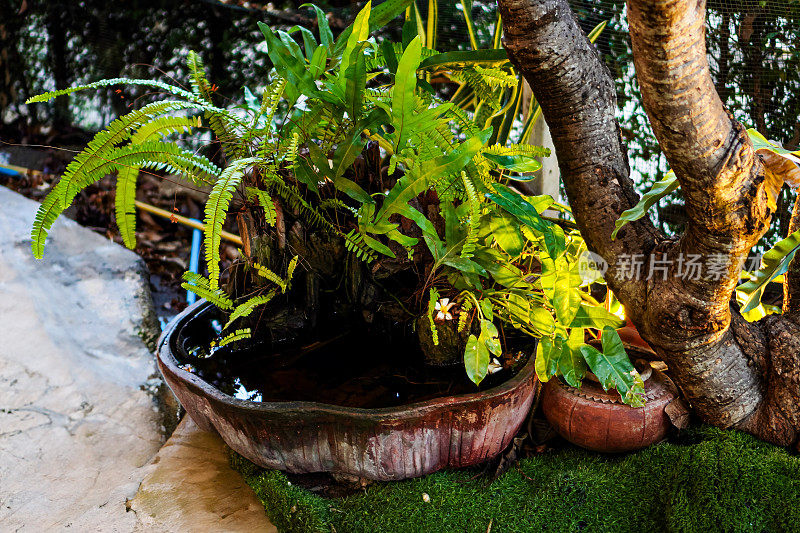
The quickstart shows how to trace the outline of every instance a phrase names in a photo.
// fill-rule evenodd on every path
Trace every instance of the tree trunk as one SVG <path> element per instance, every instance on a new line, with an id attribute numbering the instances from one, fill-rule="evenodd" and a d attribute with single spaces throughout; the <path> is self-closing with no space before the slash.
<path id="1" fill-rule="evenodd" d="M 751 325 L 731 308 L 731 298 L 748 252 L 768 228 L 772 212 L 770 204 L 779 188 L 765 171 L 743 127 L 726 111 L 713 85 L 706 60 L 704 1 L 628 1 L 628 15 L 635 65 L 645 107 L 658 140 L 682 187 L 689 219 L 686 231 L 678 240 L 665 238 L 646 217 L 625 227 L 614 241 L 610 236 L 619 215 L 637 202 L 615 116 L 616 102 L 612 78 L 574 19 L 566 0 L 499 0 L 509 56 L 530 83 L 551 131 L 564 183 L 575 217 L 590 250 L 601 255 L 610 264 L 605 278 L 646 340 L 669 365 L 672 376 L 696 412 L 705 421 L 719 426 L 740 428 L 781 446 L 795 444 L 800 426 L 799 327 L 794 311 Z M 684 262 L 698 257 L 707 268 L 713 262 L 717 275 L 686 276 Z"/>

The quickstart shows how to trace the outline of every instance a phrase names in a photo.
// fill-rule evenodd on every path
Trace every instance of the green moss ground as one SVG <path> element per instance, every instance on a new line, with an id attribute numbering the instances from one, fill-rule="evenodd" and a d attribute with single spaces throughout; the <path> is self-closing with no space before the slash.
<path id="1" fill-rule="evenodd" d="M 269 515 L 280 531 L 301 532 L 486 532 L 491 522 L 491 533 L 526 531 L 648 532 L 657 531 L 702 532 L 719 531 L 800 531 L 800 458 L 741 433 L 702 426 L 685 431 L 677 443 L 663 443 L 633 454 L 606 456 L 570 448 L 522 460 L 492 484 L 481 476 L 473 480 L 475 470 L 447 471 L 408 481 L 371 484 L 364 493 L 331 501 L 289 484 L 282 472 L 261 470 L 234 453 L 232 462 L 265 505 Z M 422 501 L 423 492 L 431 496 L 428 504 Z"/>

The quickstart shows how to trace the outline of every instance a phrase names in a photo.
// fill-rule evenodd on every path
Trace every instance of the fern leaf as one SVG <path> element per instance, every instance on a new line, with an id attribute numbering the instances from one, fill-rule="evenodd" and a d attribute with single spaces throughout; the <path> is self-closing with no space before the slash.
<path id="1" fill-rule="evenodd" d="M 213 290 L 218 288 L 220 272 L 219 268 L 221 235 L 223 223 L 227 217 L 227 213 L 234 191 L 240 184 L 247 168 L 257 162 L 256 158 L 243 158 L 232 162 L 221 174 L 210 193 L 205 209 L 204 230 L 204 244 L 207 267 L 209 274 L 210 286 Z"/>
<path id="2" fill-rule="evenodd" d="M 253 263 L 253 267 L 255 268 L 257 274 L 263 277 L 279 286 L 284 293 L 284 281 L 279 275 L 268 268 L 258 263 Z"/>
<path id="3" fill-rule="evenodd" d="M 42 258 L 47 233 L 59 215 L 67 208 L 82 189 L 98 181 L 115 170 L 130 167 L 159 169 L 168 169 L 174 172 L 179 172 L 183 169 L 194 172 L 202 170 L 211 174 L 218 174 L 219 170 L 205 158 L 184 150 L 177 145 L 154 141 L 148 141 L 140 145 L 129 144 L 119 148 L 106 149 L 101 156 L 96 156 L 78 161 L 74 160 L 68 166 L 64 176 L 50 192 L 39 208 L 31 231 L 32 248 L 35 258 Z M 102 143 L 111 142 L 102 139 Z"/>
<path id="4" fill-rule="evenodd" d="M 186 63 L 190 73 L 190 82 L 192 89 L 192 93 L 199 98 L 210 102 L 210 87 L 205 74 L 205 68 L 201 58 L 195 51 L 188 51 Z"/>
<path id="5" fill-rule="evenodd" d="M 157 137 L 165 137 L 174 133 L 190 133 L 193 128 L 199 128 L 201 125 L 200 117 L 163 116 L 155 119 L 142 125 L 131 138 L 132 143 L 139 144 Z"/>
<path id="6" fill-rule="evenodd" d="M 429 292 L 429 299 L 427 313 L 432 336 L 433 343 L 438 346 L 439 342 L 438 333 L 434 319 L 435 315 L 435 306 L 439 299 L 439 294 L 436 288 L 432 287 Z"/>
<path id="7" fill-rule="evenodd" d="M 479 199 L 474 186 L 463 170 L 461 176 L 467 196 L 467 200 L 470 208 L 470 215 L 468 227 L 468 232 L 460 253 L 461 258 L 470 259 L 473 255 L 477 244 L 480 227 L 481 208 Z"/>
<path id="8" fill-rule="evenodd" d="M 248 187 L 247 189 L 248 199 L 255 197 L 264 212 L 265 220 L 269 225 L 274 226 L 276 222 L 276 217 L 277 217 L 275 205 L 273 201 L 267 192 L 253 187 Z"/>
<path id="9" fill-rule="evenodd" d="M 247 339 L 251 337 L 251 332 L 250 328 L 243 328 L 245 329 L 240 329 L 224 337 L 217 342 L 216 342 L 216 346 L 223 347 L 234 342 L 235 342 Z M 212 348 L 215 343 L 212 342 Z"/>
<path id="10" fill-rule="evenodd" d="M 497 144 L 485 147 L 481 152 L 483 154 L 515 156 L 520 155 L 535 157 L 546 157 L 550 155 L 550 150 L 544 147 L 527 144 L 514 144 L 504 145 Z"/>
<path id="11" fill-rule="evenodd" d="M 457 331 L 462 334 L 469 325 L 468 320 L 471 314 L 470 312 L 473 306 L 473 302 L 470 298 L 466 298 L 461 302 L 458 322 Z"/>
<path id="12" fill-rule="evenodd" d="M 136 185 L 139 172 L 139 167 L 132 166 L 119 168 L 116 184 L 115 206 L 116 220 L 120 234 L 126 247 L 133 250 L 136 245 L 135 228 L 136 224 L 135 203 Z"/>
<path id="13" fill-rule="evenodd" d="M 59 96 L 65 95 L 84 90 L 116 85 L 144 86 L 159 89 L 190 101 L 197 101 L 197 96 L 190 92 L 172 85 L 154 80 L 122 78 L 115 78 L 111 79 L 106 79 L 91 83 L 60 90 L 48 92 L 32 97 L 26 100 L 26 104 L 48 101 Z"/>
<path id="14" fill-rule="evenodd" d="M 233 308 L 233 303 L 223 291 L 219 289 L 212 289 L 205 285 L 197 283 L 196 279 L 189 279 L 181 284 L 181 287 L 191 292 L 213 304 L 215 306 L 221 309 L 226 310 Z"/>
<path id="15" fill-rule="evenodd" d="M 353 229 L 350 232 L 343 236 L 346 250 L 354 254 L 356 258 L 369 264 L 375 260 L 377 256 L 365 243 L 362 234 Z"/>
<path id="16" fill-rule="evenodd" d="M 296 267 L 298 263 L 299 256 L 295 255 L 291 260 L 288 266 L 287 271 L 287 275 L 285 279 L 285 283 L 288 287 L 291 281 Z"/>
<path id="17" fill-rule="evenodd" d="M 264 295 L 261 295 L 250 298 L 243 303 L 236 306 L 236 307 L 229 317 L 223 328 L 223 331 L 227 329 L 233 322 L 241 318 L 244 318 L 250 315 L 256 307 L 266 304 L 275 296 L 275 291 L 273 290 Z"/>

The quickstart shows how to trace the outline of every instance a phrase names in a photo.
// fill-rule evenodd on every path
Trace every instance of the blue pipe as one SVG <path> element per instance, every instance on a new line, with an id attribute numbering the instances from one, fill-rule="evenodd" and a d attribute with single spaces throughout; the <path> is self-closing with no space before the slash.
<path id="1" fill-rule="evenodd" d="M 199 267 L 199 259 L 202 237 L 202 231 L 197 228 L 193 229 L 191 249 L 190 256 L 189 271 L 193 273 L 198 273 Z M 187 290 L 187 303 L 190 305 L 196 302 L 196 294 Z"/>

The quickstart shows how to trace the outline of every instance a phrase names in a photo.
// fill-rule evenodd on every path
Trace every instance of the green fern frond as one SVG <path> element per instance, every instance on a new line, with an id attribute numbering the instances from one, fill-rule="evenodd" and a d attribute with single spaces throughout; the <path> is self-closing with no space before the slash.
<path id="1" fill-rule="evenodd" d="M 136 187 L 139 171 L 139 167 L 130 166 L 132 167 L 121 167 L 118 171 L 116 183 L 115 206 L 115 212 L 117 225 L 124 244 L 128 248 L 132 250 L 136 247 L 135 229 L 136 225 L 135 203 Z"/>
<path id="2" fill-rule="evenodd" d="M 504 145 L 496 144 L 484 148 L 480 152 L 495 155 L 507 155 L 512 156 L 519 155 L 523 155 L 535 157 L 545 157 L 550 155 L 550 150 L 544 147 L 527 144 L 514 144 Z"/>
<path id="3" fill-rule="evenodd" d="M 223 331 L 227 329 L 233 322 L 241 318 L 244 318 L 250 315 L 256 307 L 264 305 L 273 299 L 277 291 L 271 290 L 266 294 L 252 297 L 245 301 L 244 303 L 237 305 L 233 312 L 232 312 L 223 328 Z"/>
<path id="4" fill-rule="evenodd" d="M 290 284 L 295 270 L 299 260 L 299 256 L 295 255 L 290 261 L 287 270 L 287 274 L 285 280 L 285 285 L 288 287 Z"/>
<path id="5" fill-rule="evenodd" d="M 473 301 L 469 298 L 464 298 L 460 305 L 459 317 L 458 322 L 457 331 L 462 334 L 469 325 L 468 320 L 471 314 L 470 312 L 473 307 Z"/>
<path id="6" fill-rule="evenodd" d="M 210 85 L 206 77 L 205 71 L 205 67 L 200 56 L 195 51 L 188 51 L 186 62 L 190 73 L 190 83 L 192 88 L 192 92 L 195 96 L 204 100 L 210 102 Z"/>
<path id="7" fill-rule="evenodd" d="M 436 311 L 435 306 L 439 299 L 439 295 L 438 290 L 434 287 L 432 287 L 429 292 L 429 299 L 427 313 L 432 336 L 433 343 L 438 346 L 439 342 L 438 333 L 434 319 Z"/>
<path id="8" fill-rule="evenodd" d="M 275 226 L 277 216 L 274 202 L 267 192 L 253 187 L 248 187 L 247 189 L 248 199 L 256 198 L 259 204 L 263 208 L 266 223 L 271 226 Z"/>
<path id="9" fill-rule="evenodd" d="M 27 104 L 47 101 L 60 96 L 65 95 L 84 90 L 99 88 L 116 85 L 143 86 L 154 88 L 191 101 L 196 101 L 199 99 L 193 93 L 166 83 L 154 80 L 121 78 L 114 78 L 112 79 L 106 79 L 91 83 L 60 90 L 48 92 L 29 98 L 25 103 Z"/>
<path id="10" fill-rule="evenodd" d="M 341 237 L 343 237 L 346 250 L 347 250 L 355 255 L 357 259 L 361 260 L 368 264 L 374 261 L 378 256 L 365 244 L 363 234 L 354 229 Z"/>
<path id="11" fill-rule="evenodd" d="M 210 286 L 213 290 L 218 288 L 220 269 L 219 270 L 221 234 L 224 221 L 227 217 L 227 212 L 234 192 L 241 182 L 247 168 L 257 162 L 256 158 L 243 158 L 232 162 L 221 174 L 210 193 L 205 209 L 204 230 L 204 244 L 207 267 L 209 274 Z"/>
<path id="12" fill-rule="evenodd" d="M 284 281 L 279 275 L 268 268 L 258 263 L 253 263 L 253 267 L 256 271 L 257 274 L 261 276 L 274 283 L 283 289 L 284 285 Z"/>
<path id="13" fill-rule="evenodd" d="M 247 339 L 251 337 L 251 328 L 243 328 L 245 329 L 240 329 L 224 337 L 216 342 L 212 342 L 212 347 L 216 344 L 217 346 L 222 347 L 235 342 Z"/>
<path id="14" fill-rule="evenodd" d="M 253 266 L 256 270 L 257 274 L 275 283 L 280 288 L 282 293 L 285 293 L 290 286 L 292 278 L 300 256 L 294 256 L 290 261 L 287 270 L 287 274 L 286 278 L 281 278 L 279 275 L 263 265 L 257 263 L 253 263 Z"/>
<path id="15" fill-rule="evenodd" d="M 133 167 L 139 168 L 168 169 L 177 172 L 183 167 L 192 172 L 203 171 L 213 174 L 220 172 L 215 166 L 202 157 L 182 149 L 177 145 L 154 141 L 148 141 L 139 145 L 130 144 L 104 152 L 104 156 L 78 162 L 79 172 L 74 165 L 69 176 L 65 175 L 49 193 L 39 208 L 31 231 L 32 248 L 35 258 L 42 258 L 47 233 L 59 215 L 67 208 L 82 189 L 98 181 L 115 170 Z M 71 164 L 66 168 L 69 172 Z"/>
<path id="16" fill-rule="evenodd" d="M 467 199 L 470 209 L 470 214 L 467 233 L 465 240 L 460 253 L 460 257 L 468 259 L 473 256 L 477 244 L 480 227 L 480 223 L 481 211 L 480 200 L 472 183 L 465 172 L 461 171 L 461 175 L 462 181 L 467 195 Z"/>
<path id="17" fill-rule="evenodd" d="M 131 138 L 131 142 L 138 144 L 157 137 L 165 137 L 171 134 L 178 133 L 191 133 L 193 128 L 199 128 L 201 125 L 200 117 L 163 116 L 155 119 L 142 125 Z"/>
<path id="18" fill-rule="evenodd" d="M 482 80 L 488 85 L 492 87 L 501 87 L 506 88 L 515 87 L 518 82 L 516 75 L 512 72 L 502 69 L 494 67 L 487 68 L 476 64 L 473 68 L 477 74 L 481 76 Z"/>
<path id="19" fill-rule="evenodd" d="M 233 303 L 224 291 L 210 288 L 210 281 L 206 278 L 198 274 L 190 272 L 185 272 L 183 276 L 184 280 L 180 287 L 192 292 L 201 298 L 205 299 L 218 308 L 226 310 L 233 308 Z"/>
<path id="20" fill-rule="evenodd" d="M 291 209 L 299 214 L 300 218 L 312 226 L 326 231 L 333 234 L 339 234 L 338 229 L 326 218 L 324 214 L 305 200 L 298 191 L 296 187 L 289 186 L 276 174 L 270 178 L 269 184 L 286 204 Z"/>

